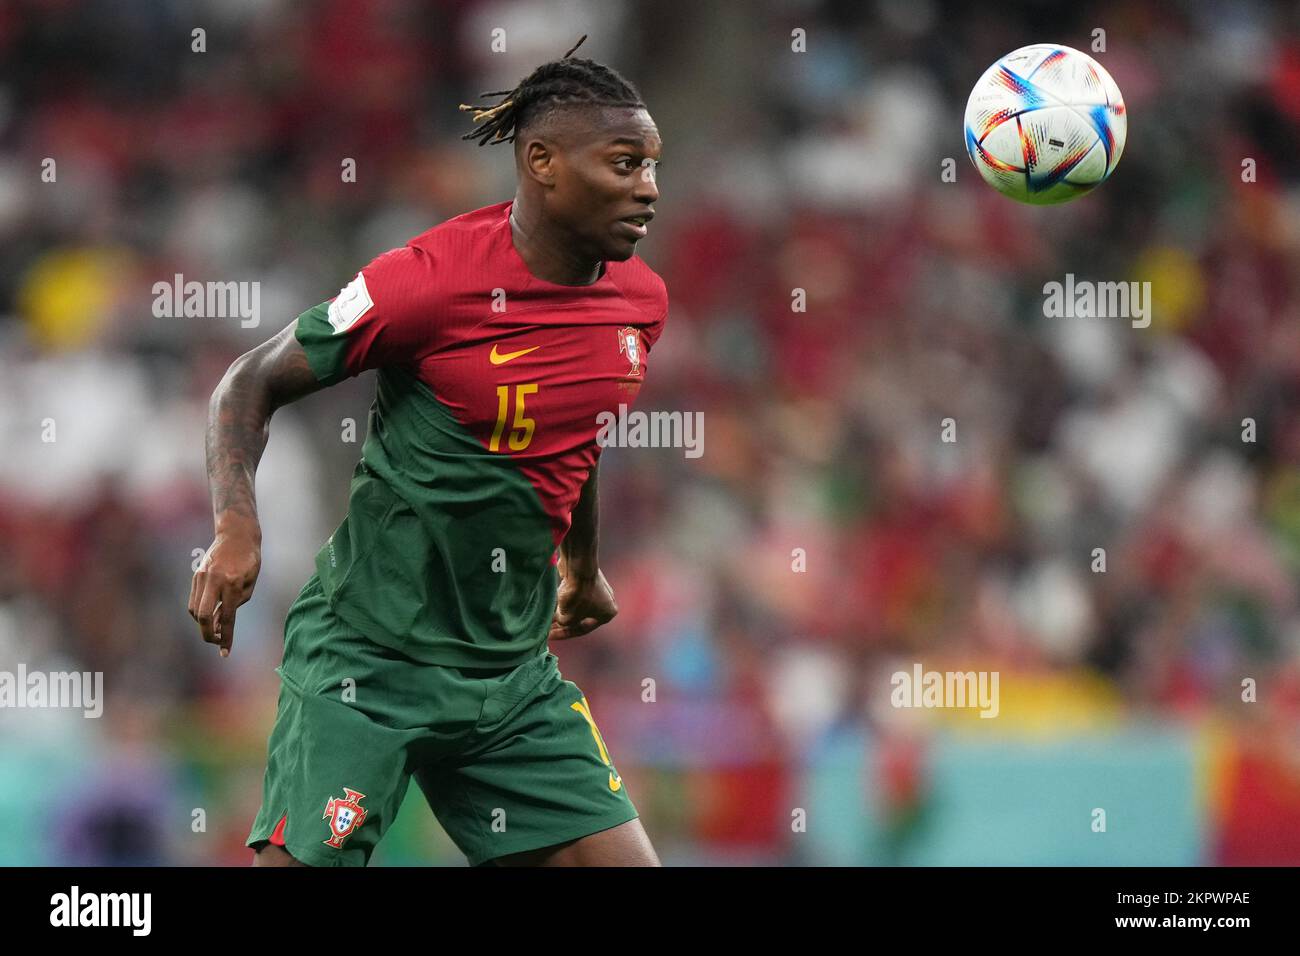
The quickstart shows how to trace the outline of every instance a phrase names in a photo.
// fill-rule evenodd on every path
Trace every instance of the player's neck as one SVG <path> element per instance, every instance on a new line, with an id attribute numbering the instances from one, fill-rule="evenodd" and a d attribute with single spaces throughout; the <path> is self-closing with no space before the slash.
<path id="1" fill-rule="evenodd" d="M 519 207 L 517 198 L 511 209 L 510 222 L 513 245 L 533 277 L 555 284 L 578 286 L 590 285 L 598 281 L 603 272 L 603 262 L 593 262 L 573 255 L 571 244 L 562 236 L 554 234 L 542 221 Z"/>

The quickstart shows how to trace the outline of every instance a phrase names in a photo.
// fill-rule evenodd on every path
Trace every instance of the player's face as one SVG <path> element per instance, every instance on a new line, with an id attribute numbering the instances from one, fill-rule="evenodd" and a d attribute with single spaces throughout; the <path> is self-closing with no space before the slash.
<path id="1" fill-rule="evenodd" d="M 656 181 L 656 169 L 662 146 L 656 126 L 645 109 L 606 109 L 588 112 L 590 123 L 574 131 L 561 154 L 555 189 L 550 197 L 552 214 L 563 222 L 584 248 L 584 252 L 596 259 L 622 261 L 632 257 L 637 242 L 647 234 L 647 224 L 654 214 L 653 204 L 659 197 Z"/>

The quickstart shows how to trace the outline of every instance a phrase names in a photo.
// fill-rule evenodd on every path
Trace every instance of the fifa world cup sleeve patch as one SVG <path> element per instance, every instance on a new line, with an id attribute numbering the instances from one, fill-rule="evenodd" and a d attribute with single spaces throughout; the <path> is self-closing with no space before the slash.
<path id="1" fill-rule="evenodd" d="M 335 334 L 346 331 L 362 316 L 373 307 L 374 303 L 367 288 L 364 276 L 359 272 L 356 277 L 340 291 L 339 295 L 330 303 L 328 311 L 328 320 Z"/>

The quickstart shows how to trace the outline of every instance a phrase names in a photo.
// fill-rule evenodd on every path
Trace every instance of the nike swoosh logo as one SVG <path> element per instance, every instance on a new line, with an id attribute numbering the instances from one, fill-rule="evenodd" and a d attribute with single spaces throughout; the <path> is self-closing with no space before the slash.
<path id="1" fill-rule="evenodd" d="M 493 365 L 500 365 L 506 363 L 540 348 L 540 346 L 536 346 L 512 352 L 502 354 L 497 351 L 497 345 L 494 344 L 489 357 L 490 361 Z"/>
<path id="2" fill-rule="evenodd" d="M 609 787 L 612 792 L 617 792 L 621 787 L 621 775 L 616 777 L 612 771 L 609 775 Z"/>

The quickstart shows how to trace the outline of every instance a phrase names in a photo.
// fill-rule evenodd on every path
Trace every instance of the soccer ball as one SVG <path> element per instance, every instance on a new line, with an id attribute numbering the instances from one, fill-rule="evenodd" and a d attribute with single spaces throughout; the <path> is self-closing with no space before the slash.
<path id="1" fill-rule="evenodd" d="M 995 62 L 976 83 L 965 110 L 965 138 L 968 154 L 984 180 L 1004 195 L 1029 204 L 1042 205 L 1066 202 L 1092 190 L 1111 174 L 1123 153 L 1127 129 L 1126 110 L 1119 90 L 1107 71 L 1090 56 L 1059 44 L 1034 44 L 1016 50 Z"/>

